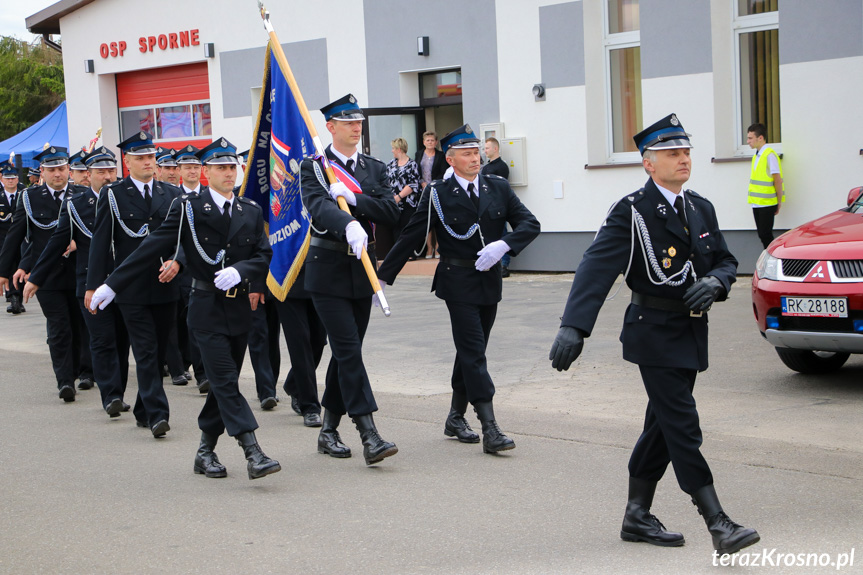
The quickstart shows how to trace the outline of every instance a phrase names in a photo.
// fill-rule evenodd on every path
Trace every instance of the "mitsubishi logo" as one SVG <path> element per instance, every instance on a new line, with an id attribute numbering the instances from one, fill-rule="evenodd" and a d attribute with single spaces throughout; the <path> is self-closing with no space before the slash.
<path id="1" fill-rule="evenodd" d="M 827 261 L 822 260 L 813 266 L 808 274 L 803 281 L 806 282 L 831 283 L 832 281 L 829 265 Z"/>

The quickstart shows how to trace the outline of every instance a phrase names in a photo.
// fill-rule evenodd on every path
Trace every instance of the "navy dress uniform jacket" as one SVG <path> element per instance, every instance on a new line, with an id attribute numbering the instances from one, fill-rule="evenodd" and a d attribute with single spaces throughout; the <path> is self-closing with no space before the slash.
<path id="1" fill-rule="evenodd" d="M 111 272 L 115 263 L 119 266 L 141 245 L 145 238 L 130 237 L 122 228 L 116 219 L 109 202 L 109 190 L 113 192 L 120 216 L 127 227 L 133 232 L 137 232 L 144 224 L 148 224 L 150 235 L 158 230 L 167 215 L 173 200 L 180 195 L 180 189 L 170 184 L 152 180 L 152 201 L 149 211 L 143 196 L 129 177 L 107 185 L 100 191 L 91 246 L 86 289 L 95 290 L 102 284 Z M 150 266 L 138 274 L 137 281 L 122 292 L 118 292 L 115 302 L 119 304 L 126 303 L 144 305 L 167 303 L 180 299 L 178 282 L 160 283 L 158 279 L 161 263 L 160 258 L 166 261 L 174 256 L 173 246 L 168 246 L 162 251 L 153 255 Z M 112 258 L 112 243 L 114 251 Z"/>
<path id="2" fill-rule="evenodd" d="M 105 282 L 116 292 L 118 298 L 128 291 L 149 261 L 158 261 L 159 255 L 167 253 L 171 256 L 176 246 L 179 229 L 182 220 L 181 244 L 185 254 L 186 270 L 194 280 L 212 285 L 217 270 L 231 266 L 240 273 L 241 281 L 236 288 L 235 297 L 226 297 L 224 290 L 208 291 L 193 288 L 190 297 L 188 316 L 188 328 L 233 336 L 248 332 L 251 324 L 251 309 L 248 297 L 248 287 L 251 282 L 258 282 L 267 276 L 272 253 L 265 230 L 261 208 L 251 200 L 235 196 L 229 229 L 224 229 L 222 214 L 214 202 L 209 189 L 205 189 L 198 195 L 183 195 L 174 202 L 166 219 L 158 229 L 149 235 L 135 252 L 119 265 Z M 226 249 L 224 264 L 211 265 L 201 257 L 195 244 L 185 212 L 186 203 L 192 207 L 196 234 L 199 244 L 209 258 L 214 260 L 221 249 Z"/>
<path id="3" fill-rule="evenodd" d="M 713 205 L 706 199 L 686 189 L 684 206 L 689 231 L 688 235 L 674 210 L 650 178 L 645 187 L 620 200 L 613 208 L 577 269 L 560 326 L 572 326 L 590 335 L 604 300 L 617 276 L 626 270 L 630 257 L 633 229 L 633 207 L 640 214 L 649 233 L 653 252 L 660 268 L 667 277 L 680 271 L 687 260 L 692 260 L 696 277 L 714 276 L 722 283 L 726 294 L 736 279 L 737 260 L 729 251 L 719 227 Z M 621 338 L 624 359 L 640 365 L 705 370 L 708 366 L 707 340 L 708 320 L 706 313 L 699 317 L 630 304 L 626 311 Z M 626 282 L 631 291 L 649 296 L 681 301 L 684 293 L 694 282 L 690 274 L 683 286 L 654 285 L 658 279 L 645 262 L 638 237 L 636 237 L 632 263 Z"/>
<path id="4" fill-rule="evenodd" d="M 0 254 L 0 276 L 10 278 L 17 271 L 15 267 L 22 241 L 28 240 L 17 264 L 18 268 L 30 273 L 56 228 L 42 229 L 28 219 L 23 198 L 19 198 L 11 226 Z M 60 210 L 47 184 L 27 188 L 24 193 L 28 196 L 33 218 L 41 224 L 49 224 L 57 220 Z M 76 257 L 74 253 L 46 272 L 40 288 L 48 290 L 73 290 L 75 286 L 75 267 Z M 69 184 L 66 189 L 66 199 L 87 190 L 83 187 Z"/>
<path id="5" fill-rule="evenodd" d="M 481 273 L 473 267 L 462 266 L 443 262 L 447 258 L 474 260 L 483 246 L 480 231 L 486 245 L 502 238 L 507 221 L 513 229 L 505 238 L 512 255 L 518 255 L 540 232 L 540 223 L 517 197 L 506 180 L 497 176 L 479 175 L 479 211 L 474 205 L 467 192 L 461 188 L 455 177 L 436 181 L 428 186 L 416 211 L 396 243 L 387 255 L 378 273 L 378 277 L 391 284 L 425 234 L 430 209 L 432 229 L 437 229 L 438 250 L 442 258 L 436 269 L 432 287 L 438 297 L 445 300 L 480 305 L 496 304 L 501 300 L 502 290 L 501 267 L 499 261 L 492 269 Z M 431 187 L 436 188 L 445 222 L 457 234 L 464 234 L 479 220 L 480 230 L 467 240 L 456 239 L 443 229 L 438 213 L 431 203 Z"/>
<path id="6" fill-rule="evenodd" d="M 391 226 L 397 223 L 400 213 L 398 207 L 392 199 L 394 193 L 387 177 L 385 164 L 379 160 L 370 156 L 359 154 L 354 174 L 362 189 L 363 194 L 356 194 L 357 206 L 349 206 L 351 214 L 341 210 L 318 180 L 313 164 L 318 161 L 306 158 L 301 165 L 301 185 L 303 202 L 312 218 L 314 228 L 311 235 L 331 241 L 346 242 L 345 227 L 356 218 L 368 235 L 370 245 L 374 238 L 373 222 Z M 354 256 L 329 249 L 311 245 L 305 261 L 305 287 L 307 291 L 354 299 L 371 297 L 374 293 L 361 261 Z M 330 150 L 329 145 L 326 150 L 330 162 L 341 163 Z M 368 250 L 372 265 L 376 267 L 375 251 L 369 246 Z M 321 166 L 321 171 L 326 179 L 326 174 Z"/>
<path id="7" fill-rule="evenodd" d="M 0 248 L 2 248 L 6 235 L 11 227 L 15 206 L 10 204 L 4 190 L 0 189 Z M 15 194 L 20 194 L 20 189 L 17 193 Z M 20 196 L 16 195 L 16 199 Z"/>
<path id="8" fill-rule="evenodd" d="M 69 203 L 73 204 L 85 228 L 92 234 L 95 225 L 97 196 L 90 188 L 85 191 L 63 201 L 60 211 L 58 224 L 33 269 L 29 278 L 30 282 L 41 287 L 46 277 L 57 263 L 62 260 L 62 255 L 73 238 L 77 246 L 74 252 L 76 259 L 76 297 L 85 297 L 87 273 L 89 262 L 89 253 L 91 240 L 72 220 L 70 216 Z"/>

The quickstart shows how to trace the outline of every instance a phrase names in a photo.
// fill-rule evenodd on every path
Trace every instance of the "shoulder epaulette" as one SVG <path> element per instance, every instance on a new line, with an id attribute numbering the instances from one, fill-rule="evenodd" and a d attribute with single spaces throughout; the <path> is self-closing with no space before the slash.
<path id="1" fill-rule="evenodd" d="M 363 154 L 359 154 L 366 159 L 375 161 L 376 162 L 380 164 L 386 165 L 383 161 L 373 156 Z"/>
<path id="2" fill-rule="evenodd" d="M 704 201 L 708 203 L 712 203 L 708 199 L 704 197 L 692 190 L 687 189 L 686 192 L 687 195 L 692 197 L 693 198 L 699 199 Z"/>
<path id="3" fill-rule="evenodd" d="M 632 205 L 636 204 L 641 201 L 646 197 L 644 193 L 644 189 L 643 188 L 624 197 L 624 199 L 628 204 Z"/>

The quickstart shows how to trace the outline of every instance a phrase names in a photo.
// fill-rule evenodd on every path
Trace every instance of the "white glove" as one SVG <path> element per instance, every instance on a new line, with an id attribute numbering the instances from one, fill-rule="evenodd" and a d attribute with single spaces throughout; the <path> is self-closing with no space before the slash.
<path id="1" fill-rule="evenodd" d="M 214 284 L 216 288 L 227 291 L 237 285 L 241 280 L 240 273 L 232 266 L 216 271 L 215 276 Z"/>
<path id="2" fill-rule="evenodd" d="M 381 305 L 377 294 L 374 294 L 372 300 L 374 307 L 381 307 Z M 381 292 L 385 294 L 385 288 L 387 287 L 387 283 L 384 280 L 380 279 L 378 279 L 381 288 Z"/>
<path id="3" fill-rule="evenodd" d="M 358 221 L 354 220 L 347 225 L 345 230 L 347 243 L 351 246 L 352 250 L 356 255 L 356 259 L 361 259 L 363 249 L 367 247 L 368 236 L 367 234 Z"/>
<path id="4" fill-rule="evenodd" d="M 503 240 L 498 240 L 487 245 L 477 253 L 478 257 L 475 266 L 477 270 L 482 272 L 486 271 L 492 267 L 510 250 L 510 246 Z"/>
<path id="5" fill-rule="evenodd" d="M 90 310 L 95 310 L 97 306 L 102 310 L 103 310 L 112 302 L 116 295 L 116 292 L 106 284 L 101 284 L 95 291 L 91 299 L 90 306 Z"/>
<path id="6" fill-rule="evenodd" d="M 354 193 L 344 184 L 340 182 L 330 183 L 329 194 L 333 200 L 337 200 L 338 197 L 344 197 L 349 206 L 356 206 L 356 198 Z"/>

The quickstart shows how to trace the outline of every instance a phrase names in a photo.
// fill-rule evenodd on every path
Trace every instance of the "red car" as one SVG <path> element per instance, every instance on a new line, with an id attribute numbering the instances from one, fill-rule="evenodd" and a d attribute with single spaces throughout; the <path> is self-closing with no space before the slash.
<path id="1" fill-rule="evenodd" d="M 847 207 L 802 225 L 776 238 L 758 259 L 752 281 L 753 311 L 763 337 L 773 346 L 786 366 L 801 373 L 823 373 L 838 369 L 846 362 L 851 353 L 863 353 L 863 192 L 863 186 L 849 191 Z"/>

